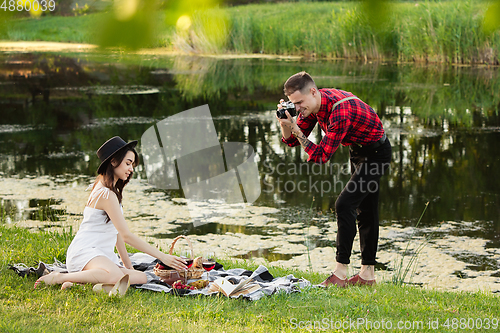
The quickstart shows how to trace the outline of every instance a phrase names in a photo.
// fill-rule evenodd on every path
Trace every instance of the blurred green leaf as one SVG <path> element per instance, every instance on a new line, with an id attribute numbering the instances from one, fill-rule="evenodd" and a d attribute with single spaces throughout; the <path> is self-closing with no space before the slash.
<path id="1" fill-rule="evenodd" d="M 223 53 L 226 48 L 227 40 L 231 30 L 229 17 L 225 11 L 218 8 L 196 11 L 192 16 L 192 20 L 189 20 L 189 25 L 177 23 L 176 36 L 174 46 L 178 49 L 186 52 L 209 53 Z M 188 16 L 182 16 L 182 18 Z"/>
<path id="2" fill-rule="evenodd" d="M 146 47 L 151 47 L 156 39 L 156 33 L 158 25 L 160 24 L 159 17 L 155 11 L 159 4 L 154 0 L 122 0 L 114 2 L 113 10 L 108 13 L 104 18 L 101 24 L 96 26 L 97 44 L 102 47 L 121 47 L 134 50 Z"/>
<path id="3" fill-rule="evenodd" d="M 500 27 L 500 0 L 494 1 L 496 2 L 491 3 L 487 10 L 485 14 L 483 25 L 483 29 L 485 33 L 490 34 L 499 29 Z"/>
<path id="4" fill-rule="evenodd" d="M 152 47 L 158 39 L 157 32 L 161 31 L 164 26 L 175 26 L 187 31 L 191 26 L 195 12 L 216 7 L 220 0 L 193 0 L 183 1 L 177 0 L 162 2 L 158 0 L 115 0 L 112 8 L 100 25 L 96 27 L 97 44 L 102 47 L 121 47 L 134 50 L 147 47 Z M 202 22 L 204 34 L 201 38 L 205 43 L 206 39 L 213 44 L 220 45 L 224 44 L 227 33 L 220 37 L 219 29 L 226 33 L 225 22 L 217 17 Z"/>
<path id="5" fill-rule="evenodd" d="M 215 7 L 222 2 L 219 0 L 183 0 L 185 1 L 177 0 L 164 1 L 162 8 L 165 8 L 165 16 L 164 20 L 167 25 L 174 26 L 178 24 L 178 19 L 182 16 L 187 16 L 191 19 L 195 11 L 204 10 Z"/>
<path id="6" fill-rule="evenodd" d="M 363 0 L 362 10 L 367 18 L 367 22 L 373 29 L 377 31 L 382 29 L 384 25 L 388 23 L 391 17 L 391 5 L 385 0 Z"/>

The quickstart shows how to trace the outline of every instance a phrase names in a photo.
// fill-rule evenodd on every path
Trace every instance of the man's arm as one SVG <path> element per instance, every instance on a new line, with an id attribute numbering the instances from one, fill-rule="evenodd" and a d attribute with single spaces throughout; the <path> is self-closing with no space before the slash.
<path id="1" fill-rule="evenodd" d="M 308 139 L 300 129 L 297 125 L 295 131 L 293 127 L 292 126 L 291 130 L 293 134 L 297 139 L 302 147 L 305 149 L 309 146 L 311 142 Z"/>
<path id="2" fill-rule="evenodd" d="M 282 125 L 281 128 L 282 135 L 285 140 L 288 140 L 292 134 L 291 127 L 292 126 L 286 125 Z"/>
<path id="3" fill-rule="evenodd" d="M 296 146 L 300 143 L 304 148 L 304 146 L 298 139 L 298 134 L 301 133 L 303 138 L 308 141 L 307 136 L 311 133 L 317 122 L 317 119 L 314 117 L 303 118 L 299 115 L 296 122 L 289 114 L 287 110 L 286 112 L 288 119 L 282 119 L 275 117 L 280 121 L 281 131 L 283 136 L 282 141 L 289 146 L 292 147 Z M 296 134 L 294 132 L 296 126 Z"/>
<path id="4" fill-rule="evenodd" d="M 336 122 L 332 123 L 328 128 L 320 143 L 316 144 L 311 142 L 304 148 L 305 152 L 309 155 L 308 160 L 318 164 L 322 164 L 327 162 L 337 150 L 347 133 L 349 126 L 350 122 L 347 120 L 343 120 Z"/>

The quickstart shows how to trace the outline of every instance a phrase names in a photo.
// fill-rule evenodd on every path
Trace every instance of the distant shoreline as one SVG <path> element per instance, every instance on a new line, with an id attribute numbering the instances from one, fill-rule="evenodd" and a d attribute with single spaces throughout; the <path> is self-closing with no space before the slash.
<path id="1" fill-rule="evenodd" d="M 64 51 L 68 52 L 72 52 L 76 51 L 85 52 L 96 49 L 99 46 L 90 44 L 64 43 L 60 42 L 40 41 L 0 41 L 0 51 L 5 52 L 60 52 Z"/>
<path id="2" fill-rule="evenodd" d="M 85 52 L 94 51 L 99 49 L 99 45 L 80 43 L 69 43 L 45 41 L 0 41 L 0 52 Z M 187 56 L 193 56 L 208 57 L 222 59 L 241 59 L 245 58 L 252 59 L 286 59 L 299 60 L 303 58 L 302 56 L 289 56 L 260 54 L 197 54 L 175 51 L 162 48 L 154 48 L 150 49 L 143 49 L 136 51 L 131 51 L 128 53 L 133 53 L 145 55 L 169 55 L 174 56 L 178 55 Z"/>

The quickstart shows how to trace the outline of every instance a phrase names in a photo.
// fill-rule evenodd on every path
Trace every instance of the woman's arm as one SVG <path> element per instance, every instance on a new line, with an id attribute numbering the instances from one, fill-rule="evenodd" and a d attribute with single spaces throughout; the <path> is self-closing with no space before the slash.
<path id="1" fill-rule="evenodd" d="M 133 267 L 127 252 L 125 244 L 120 234 L 118 234 L 117 237 L 116 247 L 120 256 L 121 259 L 126 269 L 133 269 Z"/>
<path id="2" fill-rule="evenodd" d="M 160 260 L 167 265 L 177 270 L 187 270 L 186 262 L 182 259 L 178 257 L 163 253 L 130 231 L 124 218 L 117 199 L 116 194 L 110 191 L 109 197 L 108 199 L 102 198 L 98 201 L 96 208 L 105 210 L 124 242 L 130 245 L 140 251 L 148 254 Z"/>

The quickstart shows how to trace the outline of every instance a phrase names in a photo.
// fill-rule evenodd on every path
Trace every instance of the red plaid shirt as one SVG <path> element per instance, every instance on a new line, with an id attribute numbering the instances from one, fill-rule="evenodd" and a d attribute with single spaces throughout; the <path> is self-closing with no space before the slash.
<path id="1" fill-rule="evenodd" d="M 336 151 L 340 144 L 347 146 L 354 144 L 366 145 L 377 141 L 383 136 L 384 132 L 382 124 L 378 116 L 370 106 L 358 99 L 354 99 L 346 101 L 338 105 L 335 110 L 331 110 L 334 104 L 344 98 L 354 96 L 352 93 L 334 89 L 320 89 L 321 97 L 321 105 L 318 114 L 312 114 L 305 119 L 300 114 L 297 119 L 297 124 L 306 137 L 308 137 L 318 121 L 321 128 L 325 134 L 319 144 L 315 144 L 311 142 L 305 148 L 306 153 L 309 155 L 308 160 L 320 164 L 326 163 Z M 291 147 L 299 145 L 299 142 L 292 134 L 288 139 L 282 138 L 282 141 Z"/>

